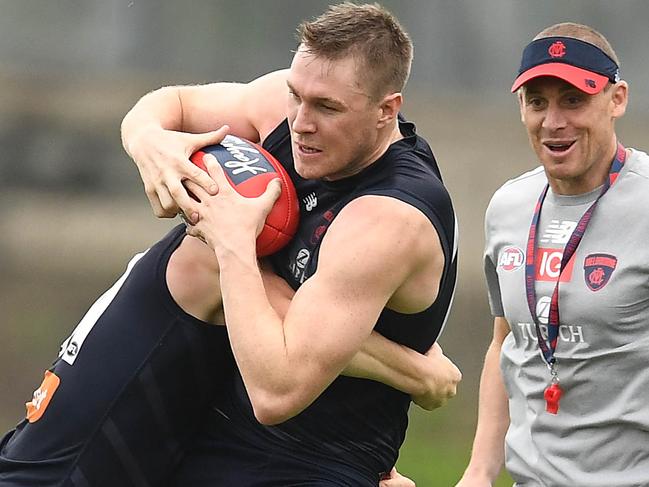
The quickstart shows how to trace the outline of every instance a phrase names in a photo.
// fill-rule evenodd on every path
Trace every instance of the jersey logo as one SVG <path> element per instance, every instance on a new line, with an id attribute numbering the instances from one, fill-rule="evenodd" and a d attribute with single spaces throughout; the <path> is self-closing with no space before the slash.
<path id="1" fill-rule="evenodd" d="M 543 324 L 547 326 L 549 319 L 549 313 L 551 301 L 551 297 L 547 296 L 542 296 L 537 302 L 536 312 L 538 321 Z"/>
<path id="2" fill-rule="evenodd" d="M 543 243 L 561 244 L 565 245 L 568 241 L 574 230 L 576 228 L 577 222 L 566 220 L 562 221 L 556 220 L 552 220 L 547 226 L 543 235 L 538 242 Z"/>
<path id="3" fill-rule="evenodd" d="M 513 246 L 508 247 L 504 248 L 499 257 L 498 261 L 498 265 L 502 270 L 507 271 L 513 271 L 519 269 L 524 265 L 525 261 L 525 256 L 523 252 L 520 248 Z"/>
<path id="4" fill-rule="evenodd" d="M 44 379 L 39 388 L 34 391 L 32 400 L 26 404 L 26 418 L 31 424 L 37 421 L 42 417 L 60 383 L 59 377 L 51 371 L 46 371 L 44 375 Z"/>
<path id="5" fill-rule="evenodd" d="M 617 257 L 607 254 L 597 253 L 595 254 L 589 254 L 584 261 L 584 275 L 586 284 L 591 291 L 598 291 L 604 287 L 609 281 L 614 270 L 615 270 L 617 263 Z"/>
<path id="6" fill-rule="evenodd" d="M 549 281 L 556 282 L 559 277 L 561 261 L 563 254 L 562 250 L 549 248 L 537 248 L 538 257 L 535 264 L 535 279 L 538 281 Z M 560 282 L 569 282 L 572 277 L 572 273 L 574 265 L 574 255 L 566 265 L 559 279 Z"/>
<path id="7" fill-rule="evenodd" d="M 306 211 L 308 212 L 312 211 L 317 205 L 318 202 L 317 197 L 315 192 L 312 192 L 304 198 L 303 199 L 304 205 L 305 203 Z"/>
<path id="8" fill-rule="evenodd" d="M 548 48 L 548 52 L 551 57 L 554 58 L 559 58 L 563 57 L 566 53 L 566 48 L 565 44 L 561 41 L 556 41 Z"/>

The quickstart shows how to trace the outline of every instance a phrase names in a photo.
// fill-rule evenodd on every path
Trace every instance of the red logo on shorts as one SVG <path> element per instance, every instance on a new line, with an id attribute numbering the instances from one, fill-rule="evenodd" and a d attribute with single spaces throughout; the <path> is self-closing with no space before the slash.
<path id="1" fill-rule="evenodd" d="M 32 400 L 26 404 L 27 411 L 26 415 L 26 419 L 31 423 L 38 421 L 43 415 L 60 383 L 60 379 L 57 375 L 50 371 L 46 371 L 44 375 L 44 379 L 39 388 L 34 391 Z"/>
<path id="2" fill-rule="evenodd" d="M 566 53 L 566 48 L 563 42 L 561 41 L 556 41 L 549 47 L 548 51 L 549 55 L 553 58 L 558 58 L 563 57 Z"/>
<path id="3" fill-rule="evenodd" d="M 617 257 L 607 254 L 589 254 L 584 261 L 584 274 L 586 285 L 593 291 L 598 291 L 604 287 L 609 281 L 614 270 L 615 270 L 617 263 Z"/>

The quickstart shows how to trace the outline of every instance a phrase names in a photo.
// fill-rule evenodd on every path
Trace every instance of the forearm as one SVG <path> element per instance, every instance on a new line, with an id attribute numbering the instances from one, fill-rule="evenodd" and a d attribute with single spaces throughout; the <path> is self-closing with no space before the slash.
<path id="1" fill-rule="evenodd" d="M 483 478 L 493 482 L 498 475 L 504 463 L 504 438 L 509 425 L 508 401 L 501 374 L 499 364 L 501 345 L 496 342 L 492 342 L 487 352 L 480 384 L 478 422 L 472 450 L 472 454 L 465 475 Z"/>
<path id="2" fill-rule="evenodd" d="M 234 356 L 257 416 L 263 422 L 277 422 L 278 418 L 270 418 L 270 411 L 276 411 L 278 401 L 284 401 L 288 404 L 295 402 L 290 396 L 295 393 L 295 379 L 303 365 L 292 367 L 290 359 L 282 319 L 267 297 L 264 283 L 253 252 L 233 252 L 226 251 L 219 254 L 221 291 L 223 299 L 228 332 Z M 301 409 L 291 410 L 286 415 L 296 415 Z"/>
<path id="3" fill-rule="evenodd" d="M 183 120 L 183 112 L 179 94 L 178 87 L 163 87 L 147 94 L 140 99 L 125 116 L 121 125 L 121 135 L 124 148 L 129 155 L 133 158 L 134 145 L 138 137 L 147 130 L 157 129 L 162 130 L 182 130 Z"/>
<path id="4" fill-rule="evenodd" d="M 426 389 L 426 385 L 423 379 L 425 372 L 425 356 L 409 348 L 387 339 L 377 332 L 373 331 L 343 371 L 343 375 L 373 380 L 381 382 L 407 394 L 416 395 L 424 393 Z"/>

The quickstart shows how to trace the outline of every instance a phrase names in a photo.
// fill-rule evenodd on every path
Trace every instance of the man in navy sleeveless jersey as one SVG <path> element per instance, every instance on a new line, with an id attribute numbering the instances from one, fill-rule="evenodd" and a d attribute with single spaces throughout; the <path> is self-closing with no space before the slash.
<path id="1" fill-rule="evenodd" d="M 125 117 L 122 127 L 124 145 L 139 169 L 156 215 L 171 217 L 182 211 L 193 225 L 187 231 L 205 240 L 217 256 L 229 337 L 240 375 L 231 392 L 210 416 L 210 427 L 187 458 L 176 480 L 177 485 L 374 485 L 394 464 L 407 427 L 408 396 L 382 384 L 337 376 L 373 330 L 423 353 L 436 340 L 445 323 L 455 284 L 457 245 L 454 212 L 429 146 L 399 114 L 412 58 L 412 42 L 393 16 L 379 6 L 344 4 L 331 7 L 320 17 L 299 27 L 299 45 L 290 68 L 268 74 L 246 84 L 225 83 L 164 88 L 145 95 Z M 206 157 L 209 175 L 192 166 L 186 157 L 202 146 L 222 140 L 224 124 L 233 134 L 259 142 L 282 162 L 294 180 L 302 205 L 299 233 L 288 247 L 271 258 L 273 269 L 297 290 L 283 318 L 270 306 L 254 253 L 255 233 L 278 194 L 279 188 L 272 182 L 263 196 L 254 200 L 242 198 L 229 188 L 218 168 Z M 189 197 L 183 183 L 200 199 L 200 204 Z"/>

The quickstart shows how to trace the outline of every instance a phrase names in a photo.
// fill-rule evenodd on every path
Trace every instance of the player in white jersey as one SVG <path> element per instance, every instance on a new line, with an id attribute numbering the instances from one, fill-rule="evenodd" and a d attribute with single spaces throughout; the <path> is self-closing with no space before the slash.
<path id="1" fill-rule="evenodd" d="M 519 75 L 511 89 L 518 95 L 522 120 L 541 167 L 506 183 L 493 197 L 486 214 L 485 269 L 492 313 L 495 317 L 493 340 L 487 353 L 481 381 L 479 417 L 470 463 L 457 487 L 491 486 L 504 464 L 519 487 L 625 487 L 649 485 L 649 358 L 649 231 L 647 212 L 649 205 L 649 158 L 645 153 L 622 147 L 615 133 L 615 121 L 625 113 L 628 99 L 628 84 L 619 78 L 619 60 L 607 40 L 590 27 L 564 22 L 545 29 L 524 49 Z"/>

